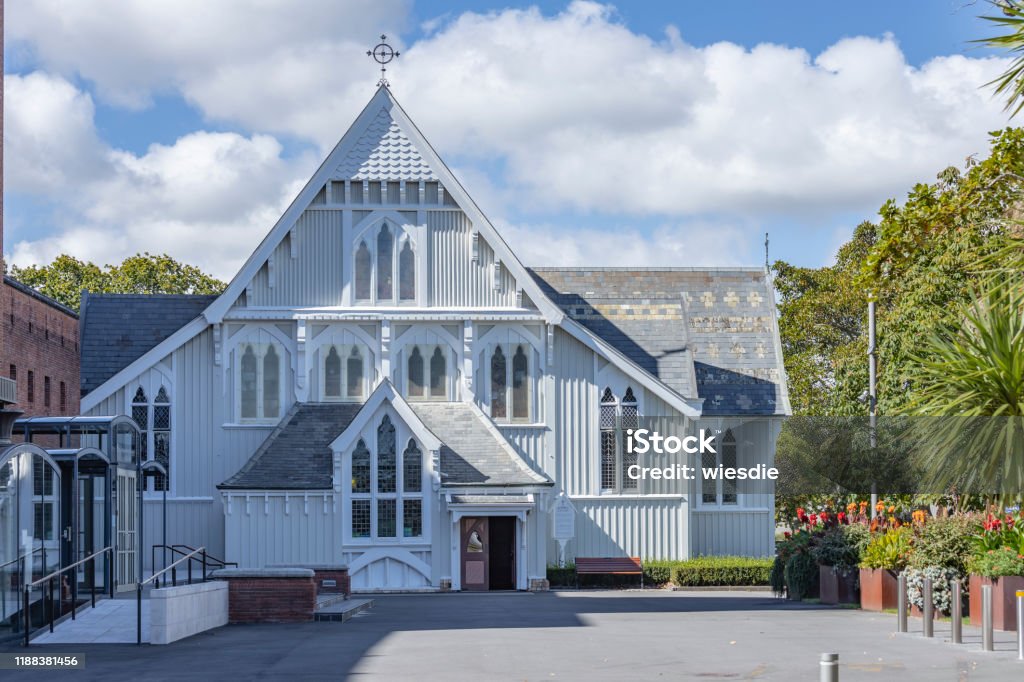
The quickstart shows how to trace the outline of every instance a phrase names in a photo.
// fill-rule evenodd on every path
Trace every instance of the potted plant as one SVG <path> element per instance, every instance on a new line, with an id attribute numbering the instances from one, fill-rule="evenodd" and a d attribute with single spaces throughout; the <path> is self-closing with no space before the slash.
<path id="1" fill-rule="evenodd" d="M 813 552 L 819 568 L 820 600 L 824 604 L 859 603 L 859 573 L 857 569 L 862 551 L 870 538 L 869 530 L 866 526 L 859 524 L 835 526 L 823 534 Z M 841 524 L 846 519 L 840 519 Z"/>
<path id="2" fill-rule="evenodd" d="M 1024 589 L 1024 532 L 1014 518 L 1008 515 L 1002 520 L 989 513 L 980 533 L 975 536 L 975 553 L 968 566 L 971 575 L 969 584 L 970 618 L 973 625 L 981 625 L 981 589 L 983 585 L 992 585 L 993 613 L 993 627 L 997 630 L 1016 630 L 1016 591 Z"/>
<path id="3" fill-rule="evenodd" d="M 889 608 L 896 608 L 898 602 L 897 589 L 897 574 L 906 567 L 912 550 L 911 532 L 908 527 L 891 528 L 875 535 L 865 548 L 860 568 L 861 607 L 866 610 L 880 611 Z"/>
<path id="4" fill-rule="evenodd" d="M 974 517 L 959 515 L 930 519 L 925 511 L 919 510 L 913 513 L 914 549 L 906 571 L 908 595 L 912 615 L 922 615 L 924 603 L 923 595 L 925 578 L 931 579 L 933 602 L 936 612 L 949 614 L 951 606 L 951 581 L 962 579 L 966 574 L 968 564 L 973 554 L 973 539 L 979 524 Z"/>

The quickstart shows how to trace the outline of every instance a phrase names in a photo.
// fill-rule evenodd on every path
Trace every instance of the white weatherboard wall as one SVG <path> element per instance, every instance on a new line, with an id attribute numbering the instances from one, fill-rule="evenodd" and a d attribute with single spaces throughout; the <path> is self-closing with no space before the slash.
<path id="1" fill-rule="evenodd" d="M 229 610 L 228 583 L 224 581 L 207 582 L 151 590 L 150 596 L 150 632 L 152 644 L 167 644 L 228 623 Z"/>
<path id="2" fill-rule="evenodd" d="M 576 537 L 567 544 L 566 557 L 593 557 L 635 556 L 645 559 L 687 559 L 686 506 L 682 496 L 595 496 L 570 498 L 577 510 Z M 551 555 L 557 557 L 557 549 Z"/>
<path id="3" fill-rule="evenodd" d="M 276 491 L 231 493 L 224 493 L 226 535 L 228 540 L 225 550 L 229 561 L 237 562 L 240 568 L 254 568 L 277 565 L 304 565 L 336 563 L 339 559 L 337 540 L 342 532 L 337 524 L 339 516 L 333 492 L 318 490 L 305 493 L 301 491 L 280 492 Z"/>

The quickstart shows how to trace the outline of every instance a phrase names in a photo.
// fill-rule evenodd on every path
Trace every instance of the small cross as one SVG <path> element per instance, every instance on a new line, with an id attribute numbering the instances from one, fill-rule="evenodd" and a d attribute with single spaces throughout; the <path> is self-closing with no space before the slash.
<path id="1" fill-rule="evenodd" d="M 367 56 L 372 56 L 375 61 L 381 65 L 381 77 L 377 85 L 380 86 L 389 87 L 389 83 L 386 78 L 386 65 L 396 58 L 400 56 L 400 52 L 394 50 L 391 45 L 386 42 L 387 38 L 386 34 L 381 34 L 380 39 L 382 41 L 371 50 L 367 51 Z"/>
<path id="2" fill-rule="evenodd" d="M 738 295 L 733 291 L 729 291 L 724 298 L 724 302 L 728 304 L 729 307 L 736 307 L 739 301 Z"/>

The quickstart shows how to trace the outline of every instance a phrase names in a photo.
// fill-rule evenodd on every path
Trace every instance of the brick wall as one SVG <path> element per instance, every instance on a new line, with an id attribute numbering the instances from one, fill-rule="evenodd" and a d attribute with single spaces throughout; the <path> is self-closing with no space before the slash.
<path id="1" fill-rule="evenodd" d="M 0 286 L 0 375 L 15 379 L 17 383 L 18 402 L 16 407 L 30 416 L 78 414 L 80 402 L 78 320 L 73 312 L 24 290 L 21 286 L 6 280 Z"/>
<path id="2" fill-rule="evenodd" d="M 229 583 L 229 623 L 253 623 L 262 622 L 283 623 L 312 621 L 316 603 L 316 587 L 313 576 L 299 578 L 295 577 L 237 577 L 225 578 Z"/>
<path id="3" fill-rule="evenodd" d="M 347 569 L 342 568 L 336 569 L 313 567 L 315 578 L 315 582 L 317 589 L 320 594 L 343 594 L 347 596 L 351 594 L 350 583 L 350 577 Z M 336 582 L 334 586 L 324 585 L 324 580 Z"/>

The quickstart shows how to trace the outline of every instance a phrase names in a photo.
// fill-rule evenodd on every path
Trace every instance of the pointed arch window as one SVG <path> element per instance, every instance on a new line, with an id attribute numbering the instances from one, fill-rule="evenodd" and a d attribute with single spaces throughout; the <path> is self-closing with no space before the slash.
<path id="1" fill-rule="evenodd" d="M 350 524 L 352 538 L 367 538 L 371 537 L 371 454 L 364 440 L 360 439 L 357 443 L 352 455 L 352 475 L 351 488 L 353 496 L 352 503 L 352 510 Z"/>
<path id="2" fill-rule="evenodd" d="M 701 502 L 705 505 L 735 506 L 739 504 L 737 481 L 725 479 L 721 476 L 717 479 L 707 479 L 702 477 L 702 489 Z M 731 429 L 727 429 L 717 440 L 716 452 L 705 451 L 701 455 L 701 467 L 706 468 L 714 468 L 718 466 L 725 468 L 736 468 L 738 464 L 737 441 Z"/>
<path id="3" fill-rule="evenodd" d="M 401 301 L 414 301 L 416 297 L 415 292 L 416 266 L 414 253 L 412 249 L 410 241 L 406 239 L 403 244 L 399 258 L 399 297 Z"/>
<path id="4" fill-rule="evenodd" d="M 407 393 L 410 398 L 421 398 L 425 396 L 423 357 L 418 346 L 414 346 L 411 350 L 408 362 L 408 384 Z"/>
<path id="5" fill-rule="evenodd" d="M 171 402 L 168 389 L 161 384 L 151 401 L 143 387 L 139 386 L 133 395 L 131 407 L 132 418 L 140 428 L 140 461 L 158 461 L 170 472 L 171 426 Z M 147 491 L 159 491 L 168 490 L 169 480 L 163 474 L 147 476 L 145 486 Z"/>
<path id="6" fill-rule="evenodd" d="M 324 376 L 324 393 L 326 398 L 340 398 L 342 391 L 342 363 L 337 347 L 331 346 L 324 361 L 325 365 Z"/>
<path id="7" fill-rule="evenodd" d="M 393 299 L 394 237 L 386 221 L 381 227 L 377 236 L 377 301 Z"/>
<path id="8" fill-rule="evenodd" d="M 283 388 L 282 375 L 282 360 L 283 354 L 276 343 L 243 343 L 236 350 L 237 407 L 239 420 L 243 422 L 274 422 L 280 418 Z"/>
<path id="9" fill-rule="evenodd" d="M 356 343 L 352 344 L 341 344 L 329 343 L 319 348 L 321 385 L 320 392 L 321 400 L 328 402 L 339 401 L 356 401 L 365 397 L 367 390 L 365 381 L 368 374 L 366 364 L 370 355 L 365 345 Z"/>
<path id="10" fill-rule="evenodd" d="M 362 240 L 356 252 L 355 261 L 355 299 L 362 301 L 367 301 L 371 299 L 371 257 L 369 249 L 365 240 Z"/>
<path id="11" fill-rule="evenodd" d="M 417 253 L 415 239 L 410 231 L 411 225 L 401 226 L 393 220 L 386 219 L 373 223 L 362 231 L 353 244 L 352 295 L 354 302 L 363 305 L 403 305 L 414 304 L 417 299 Z"/>
<path id="12" fill-rule="evenodd" d="M 505 356 L 501 346 L 496 346 L 492 354 L 490 363 L 491 379 L 491 418 L 498 420 L 507 419 L 507 365 Z"/>
<path id="13" fill-rule="evenodd" d="M 627 387 L 621 399 L 607 386 L 600 396 L 599 405 L 600 481 L 601 490 L 605 492 L 634 492 L 638 490 L 638 479 L 629 475 L 630 467 L 639 463 L 637 454 L 630 452 L 628 446 L 628 432 L 639 427 L 639 411 L 638 402 L 631 387 Z"/>
<path id="14" fill-rule="evenodd" d="M 425 535 L 424 496 L 423 492 L 424 460 L 421 448 L 414 438 L 408 438 L 403 449 L 398 453 L 398 427 L 386 413 L 366 438 L 359 439 L 352 451 L 351 464 L 350 510 L 349 531 L 352 539 L 399 542 L 404 540 L 419 541 Z"/>
<path id="15" fill-rule="evenodd" d="M 490 378 L 489 382 L 491 417 L 497 421 L 516 422 L 528 422 L 532 420 L 534 382 L 532 374 L 534 351 L 532 347 L 524 342 L 507 346 L 497 345 L 491 351 L 489 366 Z"/>
<path id="16" fill-rule="evenodd" d="M 429 392 L 431 398 L 443 398 L 447 397 L 447 364 L 445 355 L 440 346 L 435 346 L 430 361 L 430 388 Z"/>

